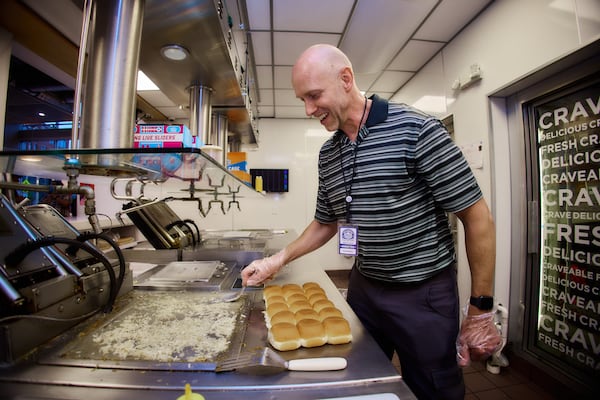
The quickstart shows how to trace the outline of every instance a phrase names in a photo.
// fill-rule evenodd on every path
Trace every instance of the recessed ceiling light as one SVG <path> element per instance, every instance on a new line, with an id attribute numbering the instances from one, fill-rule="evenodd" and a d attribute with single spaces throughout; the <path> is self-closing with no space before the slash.
<path id="1" fill-rule="evenodd" d="M 161 52 L 162 56 L 168 59 L 176 61 L 180 61 L 185 59 L 189 56 L 189 51 L 185 48 L 179 45 L 173 44 L 171 45 L 166 45 L 161 48 Z"/>
<path id="2" fill-rule="evenodd" d="M 39 112 L 36 114 L 40 117 L 44 117 L 47 115 L 43 112 Z"/>

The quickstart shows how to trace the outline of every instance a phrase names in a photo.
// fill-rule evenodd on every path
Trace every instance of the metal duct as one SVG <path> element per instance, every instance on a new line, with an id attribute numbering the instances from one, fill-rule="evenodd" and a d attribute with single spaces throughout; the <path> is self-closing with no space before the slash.
<path id="1" fill-rule="evenodd" d="M 241 142 L 237 137 L 233 136 L 229 138 L 228 147 L 228 152 L 239 152 L 241 149 Z"/>
<path id="2" fill-rule="evenodd" d="M 212 129 L 209 143 L 219 147 L 223 150 L 222 155 L 222 165 L 227 165 L 227 153 L 228 123 L 228 119 L 226 115 L 220 114 L 213 114 L 212 123 Z"/>
<path id="3" fill-rule="evenodd" d="M 200 85 L 194 85 L 189 88 L 190 98 L 190 131 L 193 136 L 201 139 L 202 144 L 209 144 L 210 140 L 211 126 L 211 99 L 212 89 L 208 87 Z"/>
<path id="4" fill-rule="evenodd" d="M 144 0 L 100 0 L 92 3 L 90 30 L 91 38 L 89 44 L 87 78 L 83 101 L 80 140 L 81 148 L 129 148 L 133 146 L 133 135 L 135 120 L 136 87 L 144 9 Z"/>

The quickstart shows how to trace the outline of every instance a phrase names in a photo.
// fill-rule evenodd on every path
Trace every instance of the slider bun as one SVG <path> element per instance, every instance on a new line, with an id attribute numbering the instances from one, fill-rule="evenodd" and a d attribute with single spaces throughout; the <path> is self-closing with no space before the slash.
<path id="1" fill-rule="evenodd" d="M 348 343 L 352 341 L 352 336 L 349 324 L 347 320 L 341 317 L 329 317 L 324 319 L 322 323 L 326 332 L 327 338 L 327 343 L 332 344 L 341 344 Z"/>
<path id="2" fill-rule="evenodd" d="M 326 318 L 333 317 L 343 317 L 343 315 L 341 311 L 335 307 L 326 307 L 322 309 L 321 310 L 318 314 L 321 321 L 325 320 Z"/>
<path id="3" fill-rule="evenodd" d="M 302 287 L 305 291 L 310 288 L 312 288 L 321 289 L 320 285 L 316 282 L 307 282 L 303 284 Z"/>
<path id="4" fill-rule="evenodd" d="M 313 295 L 315 294 L 319 294 L 326 295 L 324 290 L 320 288 L 317 288 L 311 287 L 304 290 L 304 294 L 309 298 Z"/>
<path id="5" fill-rule="evenodd" d="M 266 309 L 266 313 L 269 318 L 281 311 L 288 311 L 288 306 L 284 303 L 276 303 L 269 305 Z"/>
<path id="6" fill-rule="evenodd" d="M 296 322 L 298 322 L 304 319 L 308 319 L 321 320 L 319 314 L 315 311 L 311 309 L 301 309 L 294 314 L 295 316 Z"/>
<path id="7" fill-rule="evenodd" d="M 277 295 L 273 295 L 268 298 L 265 298 L 265 304 L 267 307 L 272 304 L 279 303 L 287 304 L 286 303 L 285 297 Z"/>
<path id="8" fill-rule="evenodd" d="M 289 283 L 290 284 L 285 284 L 282 286 L 282 290 L 285 292 L 290 291 L 294 291 L 294 292 L 298 291 L 303 292 L 303 290 L 301 286 L 297 284 Z"/>
<path id="9" fill-rule="evenodd" d="M 323 293 L 314 293 L 316 294 L 312 294 L 308 299 L 308 300 L 311 305 L 314 305 L 317 301 L 324 300 L 328 300 L 327 296 Z"/>
<path id="10" fill-rule="evenodd" d="M 312 319 L 304 319 L 297 322 L 298 333 L 299 331 L 301 345 L 305 347 L 316 347 L 321 346 L 327 343 L 327 337 L 325 329 L 323 325 L 320 321 Z"/>
<path id="11" fill-rule="evenodd" d="M 303 295 L 306 301 L 306 297 L 301 289 L 289 289 L 283 291 L 283 297 L 289 302 L 290 297 L 297 295 Z"/>
<path id="12" fill-rule="evenodd" d="M 300 300 L 293 303 L 289 306 L 290 311 L 294 312 L 295 313 L 303 309 L 312 309 L 311 305 L 308 301 L 304 300 Z"/>
<path id="13" fill-rule="evenodd" d="M 334 304 L 329 300 L 319 300 L 312 304 L 312 308 L 316 311 L 319 312 L 323 309 L 329 307 L 334 307 Z"/>
<path id="14" fill-rule="evenodd" d="M 299 332 L 295 324 L 290 323 L 277 323 L 272 326 L 268 333 L 268 339 L 270 344 L 277 350 L 284 351 L 295 350 L 301 346 L 301 342 Z"/>
<path id="15" fill-rule="evenodd" d="M 263 290 L 263 297 L 266 299 L 270 297 L 270 296 L 277 295 L 282 296 L 283 294 L 282 287 L 278 285 L 267 285 Z"/>
<path id="16" fill-rule="evenodd" d="M 296 302 L 297 301 L 306 301 L 308 300 L 306 296 L 304 294 L 300 293 L 295 293 L 289 296 L 290 297 L 285 298 L 285 300 L 288 304 L 292 304 Z"/>
<path id="17" fill-rule="evenodd" d="M 287 310 L 285 311 L 281 311 L 273 315 L 270 319 L 271 325 L 274 325 L 280 323 L 286 323 L 295 324 L 296 322 L 295 314 L 292 312 Z"/>

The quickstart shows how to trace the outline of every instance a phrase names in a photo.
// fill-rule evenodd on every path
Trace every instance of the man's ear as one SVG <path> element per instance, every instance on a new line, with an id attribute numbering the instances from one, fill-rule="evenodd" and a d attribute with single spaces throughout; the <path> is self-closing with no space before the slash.
<path id="1" fill-rule="evenodd" d="M 353 73 L 350 67 L 344 67 L 341 72 L 340 75 L 341 81 L 342 79 L 344 89 L 347 91 L 351 90 L 353 86 Z"/>

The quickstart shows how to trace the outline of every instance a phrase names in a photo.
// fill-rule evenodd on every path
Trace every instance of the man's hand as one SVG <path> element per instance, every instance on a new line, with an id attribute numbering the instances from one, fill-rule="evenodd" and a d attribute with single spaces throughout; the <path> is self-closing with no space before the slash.
<path id="1" fill-rule="evenodd" d="M 496 352 L 500 347 L 502 343 L 502 338 L 497 328 L 494 323 L 494 312 L 490 312 L 478 315 L 466 315 L 463 321 L 457 342 L 457 358 L 459 366 L 464 367 L 469 365 L 471 360 L 476 361 L 481 361 L 486 359 Z"/>
<path id="2" fill-rule="evenodd" d="M 254 261 L 245 268 L 241 272 L 243 286 L 255 286 L 272 279 L 277 272 L 284 266 L 284 258 L 283 251 L 280 251 L 272 256 Z"/>

